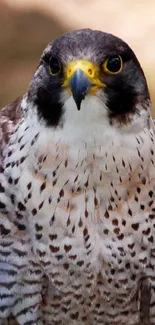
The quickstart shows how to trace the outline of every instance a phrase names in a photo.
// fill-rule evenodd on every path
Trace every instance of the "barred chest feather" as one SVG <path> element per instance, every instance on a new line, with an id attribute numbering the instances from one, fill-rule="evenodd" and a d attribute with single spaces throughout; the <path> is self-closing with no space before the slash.
<path id="1" fill-rule="evenodd" d="M 135 294 L 140 279 L 145 275 L 150 263 L 150 252 L 154 238 L 155 197 L 154 186 L 150 184 L 151 178 L 154 173 L 154 135 L 146 129 L 138 133 L 122 135 L 120 131 L 110 128 L 108 134 L 99 128 L 92 130 L 91 137 L 87 137 L 87 133 L 84 141 L 79 138 L 75 138 L 66 131 L 66 137 L 61 129 L 52 131 L 42 126 L 29 127 L 24 120 L 12 136 L 10 145 L 5 155 L 5 178 L 4 182 L 10 197 L 10 210 L 14 216 L 12 221 L 24 226 L 23 235 L 28 236 L 31 248 L 29 254 L 30 259 L 34 259 L 36 264 L 42 268 L 42 275 L 46 276 L 49 282 L 45 297 L 45 310 L 50 307 L 49 319 L 54 316 L 56 321 L 60 321 L 60 299 L 61 306 L 64 310 L 64 319 L 68 319 L 67 311 L 71 308 L 73 317 L 76 321 L 77 306 L 81 304 L 81 322 L 96 320 L 102 319 L 105 309 L 109 308 L 110 317 L 116 316 L 115 322 L 123 321 L 123 316 L 116 313 L 123 307 L 126 311 Z M 114 303 L 116 307 L 114 316 L 111 310 Z M 100 315 L 95 312 L 101 303 Z M 50 302 L 54 296 L 54 303 Z M 131 323 L 136 320 L 132 318 Z M 89 312 L 84 309 L 89 308 Z"/>

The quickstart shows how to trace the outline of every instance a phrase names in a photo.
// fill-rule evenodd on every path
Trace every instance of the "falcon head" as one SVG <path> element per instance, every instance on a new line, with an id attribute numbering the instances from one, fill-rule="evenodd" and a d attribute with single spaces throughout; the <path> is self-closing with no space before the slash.
<path id="1" fill-rule="evenodd" d="M 39 118 L 43 119 L 48 126 L 61 126 L 67 121 L 74 121 L 74 124 L 78 123 L 79 117 L 86 122 L 105 119 L 111 124 L 117 123 L 119 126 L 129 124 L 134 120 L 138 119 L 142 114 L 148 116 L 148 109 L 150 101 L 148 89 L 144 74 L 140 65 L 135 55 L 128 45 L 120 39 L 110 34 L 95 30 L 85 29 L 71 32 L 62 36 L 50 43 L 44 51 L 41 57 L 40 64 L 32 80 L 28 94 L 28 100 L 36 107 Z"/>

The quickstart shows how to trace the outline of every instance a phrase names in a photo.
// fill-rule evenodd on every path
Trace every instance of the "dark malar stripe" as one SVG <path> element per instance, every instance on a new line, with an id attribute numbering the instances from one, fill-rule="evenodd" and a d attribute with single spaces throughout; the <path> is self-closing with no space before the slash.
<path id="1" fill-rule="evenodd" d="M 6 207 L 6 205 L 2 202 L 0 200 L 0 209 L 5 209 Z"/>

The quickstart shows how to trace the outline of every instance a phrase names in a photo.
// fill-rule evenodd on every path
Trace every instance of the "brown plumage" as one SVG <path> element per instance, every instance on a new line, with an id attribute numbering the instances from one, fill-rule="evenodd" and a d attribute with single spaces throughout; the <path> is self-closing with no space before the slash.
<path id="1" fill-rule="evenodd" d="M 0 112 L 0 290 L 0 325 L 111 325 L 155 325 L 155 296 L 154 263 L 155 251 L 154 243 L 155 233 L 155 166 L 154 146 L 155 136 L 154 126 L 150 113 L 150 99 L 145 78 L 139 63 L 131 49 L 121 40 L 111 35 L 96 31 L 82 30 L 66 34 L 48 46 L 42 55 L 39 67 L 34 75 L 27 93 L 20 99 L 9 105 Z"/>

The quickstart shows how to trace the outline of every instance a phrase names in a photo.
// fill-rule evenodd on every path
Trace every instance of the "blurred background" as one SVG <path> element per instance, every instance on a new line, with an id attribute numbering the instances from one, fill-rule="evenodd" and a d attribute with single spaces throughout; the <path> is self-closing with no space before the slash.
<path id="1" fill-rule="evenodd" d="M 38 64 L 41 53 L 45 46 L 54 38 L 65 32 L 73 29 L 86 28 L 88 27 L 101 30 L 112 33 L 122 38 L 132 47 L 140 61 L 147 78 L 152 100 L 154 116 L 155 116 L 155 87 L 154 83 L 155 65 L 155 0 L 71 0 L 0 0 L 0 107 L 2 107 L 21 95 L 26 91 L 32 75 Z"/>

